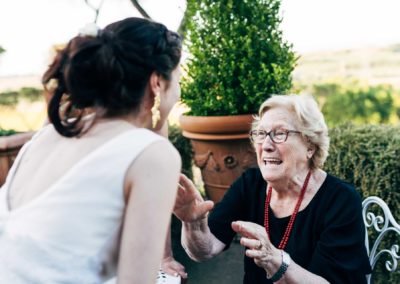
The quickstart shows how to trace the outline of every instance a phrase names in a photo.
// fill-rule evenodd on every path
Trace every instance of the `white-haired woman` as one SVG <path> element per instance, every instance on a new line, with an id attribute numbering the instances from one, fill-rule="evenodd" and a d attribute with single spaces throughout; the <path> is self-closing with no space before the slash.
<path id="1" fill-rule="evenodd" d="M 323 171 L 322 167 L 328 154 L 329 142 L 328 131 L 322 114 L 313 98 L 305 95 L 280 95 L 269 98 L 261 105 L 258 118 L 254 122 L 250 136 L 255 149 L 259 168 L 246 171 L 231 187 L 220 203 L 216 205 L 211 214 L 207 216 L 214 204 L 210 201 L 204 201 L 189 180 L 182 175 L 180 182 L 183 187 L 179 191 L 174 213 L 183 221 L 183 230 L 182 243 L 190 257 L 196 260 L 208 259 L 227 249 L 236 233 L 242 234 L 241 244 L 246 247 L 244 283 L 365 283 L 365 276 L 371 271 L 364 243 L 364 228 L 361 213 L 361 199 L 354 187 Z"/>

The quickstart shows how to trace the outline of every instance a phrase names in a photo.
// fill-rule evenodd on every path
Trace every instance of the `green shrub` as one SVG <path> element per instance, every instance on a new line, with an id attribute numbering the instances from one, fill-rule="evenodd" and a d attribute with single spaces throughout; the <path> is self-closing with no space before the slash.
<path id="1" fill-rule="evenodd" d="M 397 110 L 395 104 L 396 97 L 400 98 L 399 92 L 389 85 L 379 85 L 373 86 L 363 85 L 357 81 L 353 82 L 341 83 L 331 82 L 314 84 L 312 88 L 312 94 L 314 94 L 322 106 L 322 111 L 329 126 L 338 125 L 349 121 L 360 124 L 379 123 L 388 123 L 393 118 L 397 116 L 400 118 L 396 113 Z"/>
<path id="2" fill-rule="evenodd" d="M 18 133 L 14 130 L 7 130 L 0 128 L 0 137 L 3 136 L 7 136 L 12 135 Z"/>
<path id="3" fill-rule="evenodd" d="M 14 107 L 18 104 L 20 100 L 26 100 L 30 102 L 40 101 L 38 100 L 44 99 L 43 94 L 43 90 L 32 87 L 24 87 L 17 91 L 5 91 L 1 93 L 0 94 L 0 106 Z"/>
<path id="4" fill-rule="evenodd" d="M 18 97 L 18 92 L 16 91 L 7 91 L 0 93 L 0 106 L 6 106 L 13 107 L 17 105 L 19 100 Z"/>
<path id="5" fill-rule="evenodd" d="M 219 115 L 230 115 L 256 113 L 262 102 L 272 94 L 279 94 L 287 92 L 291 87 L 291 74 L 297 59 L 292 51 L 292 45 L 282 40 L 282 33 L 279 27 L 281 20 L 279 16 L 280 0 L 187 0 L 187 20 L 186 39 L 185 43 L 190 54 L 187 67 L 187 74 L 183 79 L 181 100 L 191 109 L 189 114 L 202 116 Z"/>
<path id="6" fill-rule="evenodd" d="M 400 126 L 376 125 L 358 126 L 347 124 L 331 129 L 330 133 L 331 141 L 329 156 L 325 165 L 325 169 L 329 172 L 354 184 L 364 198 L 371 195 L 376 195 L 385 200 L 392 209 L 396 209 L 400 207 Z M 400 218 L 400 210 L 396 217 Z"/>
<path id="7" fill-rule="evenodd" d="M 182 173 L 183 173 L 191 179 L 193 179 L 192 167 L 193 165 L 193 157 L 192 148 L 190 142 L 190 140 L 184 137 L 181 130 L 178 126 L 174 125 L 169 125 L 169 139 L 171 142 L 173 144 L 180 154 L 182 159 Z"/>
<path id="8" fill-rule="evenodd" d="M 363 197 L 363 199 L 369 196 L 377 196 L 383 199 L 387 203 L 396 221 L 400 221 L 400 126 L 378 125 L 355 126 L 350 124 L 334 127 L 330 132 L 331 144 L 328 158 L 324 168 L 328 172 L 353 184 Z M 374 272 L 374 283 L 400 283 L 400 272 L 393 273 L 389 276 L 384 267 L 385 262 L 381 258 Z M 399 238 L 394 235 L 388 235 L 388 238 L 382 243 L 382 247 L 389 248 L 389 244 L 399 243 Z"/>

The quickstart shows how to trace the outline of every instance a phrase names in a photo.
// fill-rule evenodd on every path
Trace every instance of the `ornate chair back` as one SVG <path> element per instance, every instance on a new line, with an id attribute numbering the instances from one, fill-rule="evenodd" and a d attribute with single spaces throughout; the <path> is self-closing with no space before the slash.
<path id="1" fill-rule="evenodd" d="M 400 258 L 399 252 L 400 226 L 394 218 L 388 206 L 381 198 L 374 196 L 370 196 L 363 201 L 362 206 L 362 211 L 363 219 L 366 230 L 365 243 L 369 257 L 370 264 L 373 271 L 378 260 L 384 254 L 386 259 L 385 268 L 391 273 L 395 272 L 398 266 L 398 262 Z M 389 233 L 395 235 L 396 241 L 388 246 L 391 247 L 379 247 L 384 239 Z M 370 284 L 372 279 L 371 278 L 372 274 L 367 276 L 367 283 Z M 368 234 L 369 230 L 371 234 Z"/>

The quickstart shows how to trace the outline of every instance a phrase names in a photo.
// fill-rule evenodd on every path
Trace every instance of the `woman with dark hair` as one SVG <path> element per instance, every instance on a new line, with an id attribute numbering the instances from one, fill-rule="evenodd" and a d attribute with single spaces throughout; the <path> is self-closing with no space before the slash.
<path id="1" fill-rule="evenodd" d="M 175 199 L 180 169 L 180 158 L 178 153 L 166 139 L 154 133 L 161 130 L 172 107 L 180 95 L 179 79 L 180 75 L 181 38 L 161 24 L 138 18 L 129 18 L 109 25 L 103 30 L 87 30 L 71 40 L 58 54 L 43 77 L 43 82 L 51 95 L 48 110 L 49 124 L 39 131 L 21 150 L 0 193 L 0 282 L 17 284 L 28 283 L 101 283 L 117 274 L 118 283 L 154 283 L 162 257 L 167 229 Z"/>

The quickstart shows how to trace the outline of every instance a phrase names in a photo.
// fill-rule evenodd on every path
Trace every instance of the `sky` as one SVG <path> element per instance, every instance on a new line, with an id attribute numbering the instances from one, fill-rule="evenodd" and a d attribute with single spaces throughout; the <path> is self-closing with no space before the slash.
<path id="1" fill-rule="evenodd" d="M 376 47 L 400 42 L 400 0 L 282 0 L 281 11 L 283 20 L 281 27 L 285 40 L 293 44 L 295 51 L 301 54 L 316 51 L 363 47 Z M 85 24 L 94 21 L 94 12 L 81 0 L 0 0 L 0 45 L 7 50 L 0 57 L 0 76 L 29 75 L 39 75 L 43 73 L 50 60 L 51 46 L 67 42 L 71 38 L 76 35 Z M 176 30 L 184 11 L 185 5 L 185 0 L 141 0 L 142 5 L 155 20 L 164 23 L 168 28 Z M 131 16 L 139 16 L 129 0 L 104 0 L 98 19 L 98 26 L 103 27 L 109 23 Z M 91 0 L 90 2 L 96 7 L 102 0 Z"/>

